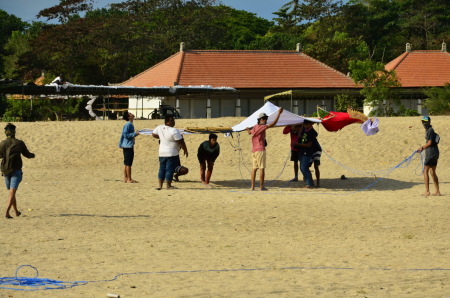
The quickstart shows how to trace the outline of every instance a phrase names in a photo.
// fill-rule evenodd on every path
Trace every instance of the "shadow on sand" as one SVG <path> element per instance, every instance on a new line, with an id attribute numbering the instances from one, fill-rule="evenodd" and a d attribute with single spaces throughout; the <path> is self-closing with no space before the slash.
<path id="1" fill-rule="evenodd" d="M 350 191 L 368 190 L 366 191 L 378 191 L 410 189 L 414 186 L 422 184 L 422 182 L 411 182 L 403 181 L 387 178 L 363 177 L 352 177 L 344 180 L 336 178 L 321 179 L 321 187 L 317 189 L 325 190 Z M 238 180 L 231 180 L 213 181 L 214 184 L 223 188 L 248 190 L 250 186 L 250 180 L 243 181 L 242 178 Z M 297 182 L 293 182 L 277 180 L 266 181 L 266 187 L 271 188 L 280 188 L 288 190 L 302 189 L 305 184 L 301 181 Z M 259 188 L 259 178 L 256 181 L 256 188 Z"/>
<path id="2" fill-rule="evenodd" d="M 119 219 L 128 218 L 149 218 L 152 216 L 146 215 L 105 215 L 85 214 L 61 214 L 57 215 L 52 215 L 50 216 L 57 217 L 93 217 L 112 218 L 121 218 Z"/>

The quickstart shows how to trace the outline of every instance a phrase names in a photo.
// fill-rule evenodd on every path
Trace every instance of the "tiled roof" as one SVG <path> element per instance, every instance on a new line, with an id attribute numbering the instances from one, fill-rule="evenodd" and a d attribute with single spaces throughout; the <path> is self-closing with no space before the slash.
<path id="1" fill-rule="evenodd" d="M 173 86 L 174 82 L 181 86 L 208 85 L 215 87 L 231 87 L 244 89 L 275 88 L 287 89 L 304 88 L 354 88 L 355 85 L 351 78 L 303 53 L 295 51 L 232 51 L 213 50 L 209 51 L 181 51 L 127 81 L 119 84 L 125 86 L 134 86 L 138 87 L 145 86 Z"/>
<path id="2" fill-rule="evenodd" d="M 181 52 L 176 54 L 157 64 L 141 73 L 118 85 L 124 86 L 143 87 L 153 87 L 162 86 L 169 87 L 174 86 L 174 82 L 177 82 L 179 69 L 180 68 L 183 56 Z"/>
<path id="3" fill-rule="evenodd" d="M 403 87 L 426 87 L 443 86 L 447 83 L 450 83 L 450 54 L 445 51 L 434 51 L 429 50 L 425 51 L 416 51 L 406 52 L 390 62 L 385 67 L 386 70 L 395 70 L 398 77 Z"/>

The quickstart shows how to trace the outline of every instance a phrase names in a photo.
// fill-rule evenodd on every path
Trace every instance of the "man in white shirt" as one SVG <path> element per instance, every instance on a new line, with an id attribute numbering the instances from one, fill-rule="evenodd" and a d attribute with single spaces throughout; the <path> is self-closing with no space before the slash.
<path id="1" fill-rule="evenodd" d="M 173 176 L 177 166 L 180 166 L 179 151 L 182 148 L 185 156 L 188 157 L 188 151 L 185 142 L 178 129 L 174 128 L 175 122 L 173 115 L 166 115 L 163 125 L 158 125 L 151 135 L 160 140 L 159 151 L 159 159 L 160 165 L 158 175 L 159 185 L 158 190 L 162 189 L 164 179 L 167 183 L 167 189 L 176 189 L 172 185 Z"/>

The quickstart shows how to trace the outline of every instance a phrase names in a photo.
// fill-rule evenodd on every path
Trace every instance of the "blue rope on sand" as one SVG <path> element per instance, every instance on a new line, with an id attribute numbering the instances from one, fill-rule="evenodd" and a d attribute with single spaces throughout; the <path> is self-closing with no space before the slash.
<path id="1" fill-rule="evenodd" d="M 327 153 L 325 149 L 323 151 L 331 161 L 332 161 L 343 168 L 349 171 L 360 175 L 367 176 L 374 176 L 375 174 L 384 173 L 389 173 L 396 169 L 400 167 L 406 162 L 407 164 L 405 167 L 409 165 L 412 160 L 413 156 L 418 152 L 416 151 L 415 151 L 407 158 L 401 162 L 397 165 L 393 167 L 386 169 L 374 171 L 364 171 L 351 168 L 344 165 L 338 161 L 336 160 Z"/>
<path id="2" fill-rule="evenodd" d="M 36 291 L 41 290 L 64 289 L 71 288 L 77 286 L 84 285 L 88 283 L 83 281 L 67 282 L 61 281 L 43 278 L 38 278 L 39 273 L 37 269 L 33 266 L 29 265 L 20 265 L 16 270 L 15 277 L 4 277 L 0 278 L 0 289 L 7 289 L 23 291 Z M 24 267 L 30 267 L 36 271 L 36 276 L 31 278 L 29 277 L 18 277 L 19 270 Z"/>
<path id="3" fill-rule="evenodd" d="M 168 274 L 191 273 L 223 272 L 253 271 L 276 270 L 358 270 L 358 268 L 346 267 L 284 267 L 278 268 L 274 267 L 264 268 L 251 268 L 229 269 L 190 270 L 172 271 L 137 272 L 133 273 L 122 273 L 118 274 L 111 279 L 94 281 L 79 281 L 67 282 L 42 278 L 38 278 L 38 271 L 34 266 L 28 265 L 22 265 L 17 268 L 15 277 L 6 277 L 0 278 L 0 289 L 5 289 L 21 291 L 37 291 L 44 290 L 65 289 L 72 288 L 76 286 L 85 285 L 89 283 L 108 282 L 117 280 L 120 276 L 150 274 Z M 442 268 L 417 268 L 403 269 L 381 268 L 365 268 L 368 270 L 383 270 L 388 271 L 392 270 L 409 271 L 450 271 L 450 269 Z M 36 276 L 33 278 L 17 277 L 18 271 L 23 267 L 30 267 L 36 270 Z"/>
<path id="4" fill-rule="evenodd" d="M 355 170 L 345 166 L 331 158 L 327 153 L 327 156 L 334 162 L 348 170 L 356 173 L 368 175 L 370 173 L 374 176 L 374 173 L 379 173 L 381 172 L 386 174 L 381 177 L 377 178 L 377 180 L 363 188 L 353 191 L 344 193 L 344 194 L 340 193 L 336 193 L 312 192 L 307 192 L 308 195 L 325 195 L 323 194 L 330 195 L 347 195 L 355 193 L 364 191 L 372 187 L 378 183 L 382 180 L 386 178 L 395 170 L 401 168 L 405 168 L 410 165 L 417 151 L 414 151 L 410 156 L 402 161 L 396 165 L 390 168 L 382 170 L 370 172 L 370 171 L 363 171 Z M 266 194 L 287 194 L 298 195 L 298 192 L 291 193 L 287 192 L 276 192 L 270 191 L 268 192 L 263 192 Z M 236 191 L 232 190 L 228 192 L 241 192 L 239 193 L 246 192 L 250 193 L 253 192 L 249 190 L 243 191 Z M 287 182 L 282 188 L 286 187 L 291 182 Z"/>

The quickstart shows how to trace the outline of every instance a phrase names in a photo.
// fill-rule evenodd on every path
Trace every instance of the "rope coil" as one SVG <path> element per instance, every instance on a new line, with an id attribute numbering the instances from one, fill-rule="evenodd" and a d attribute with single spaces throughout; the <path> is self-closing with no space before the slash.
<path id="1" fill-rule="evenodd" d="M 111 282 L 116 280 L 122 276 L 132 275 L 169 274 L 192 273 L 223 272 L 241 272 L 254 271 L 277 270 L 362 270 L 358 268 L 346 267 L 303 267 L 291 266 L 289 267 L 283 267 L 279 268 L 275 267 L 258 268 L 218 269 L 179 270 L 169 271 L 154 271 L 146 272 L 122 273 L 115 275 L 112 279 L 92 281 L 81 281 L 67 282 L 35 277 L 36 278 L 8 277 L 0 278 L 0 289 L 7 289 L 19 291 L 34 291 L 58 289 L 66 289 L 90 283 Z M 381 268 L 365 268 L 368 270 L 380 270 L 419 271 L 450 271 L 448 268 L 407 268 L 403 269 Z M 30 265 L 21 265 L 16 271 L 16 276 L 18 271 L 22 267 L 32 267 L 38 272 L 36 268 Z M 3 285 L 14 286 L 16 287 L 7 287 Z M 25 283 L 20 281 L 26 281 Z"/>

